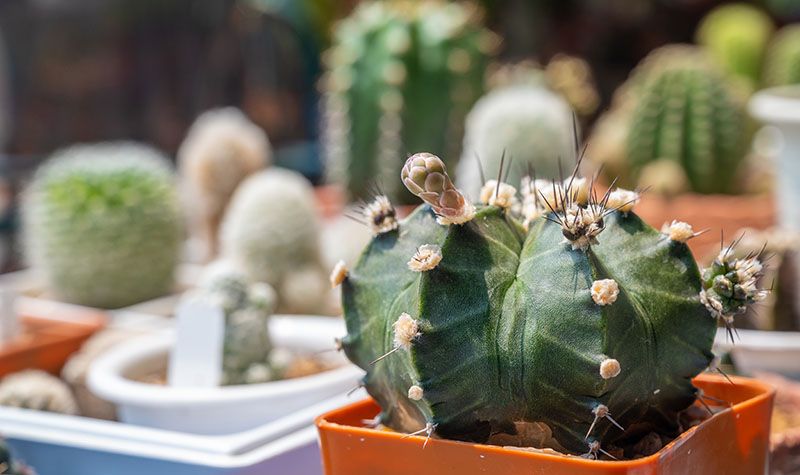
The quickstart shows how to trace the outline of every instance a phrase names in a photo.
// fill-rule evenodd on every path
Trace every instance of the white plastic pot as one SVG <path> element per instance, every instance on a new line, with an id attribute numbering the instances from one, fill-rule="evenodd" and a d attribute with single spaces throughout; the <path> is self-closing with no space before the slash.
<path id="1" fill-rule="evenodd" d="M 759 92 L 752 97 L 749 104 L 749 109 L 752 116 L 766 125 L 773 127 L 779 134 L 777 160 L 775 174 L 777 182 L 777 189 L 776 204 L 778 209 L 779 223 L 781 227 L 795 231 L 800 230 L 800 209 L 797 205 L 800 201 L 800 85 L 771 88 Z"/>
<path id="2" fill-rule="evenodd" d="M 347 362 L 344 356 L 332 351 L 330 356 L 341 359 L 342 367 L 309 376 L 260 384 L 201 388 L 172 387 L 138 382 L 131 377 L 148 374 L 163 368 L 174 339 L 174 333 L 167 332 L 128 342 L 98 358 L 89 370 L 88 387 L 98 396 L 116 404 L 120 420 L 126 423 L 190 433 L 215 435 L 232 433 L 250 429 L 337 395 L 342 394 L 357 386 L 363 372 Z M 346 334 L 342 320 L 325 317 L 293 316 L 276 316 L 271 319 L 270 329 L 275 346 L 303 352 L 331 351 L 334 347 L 334 339 Z"/>
<path id="3" fill-rule="evenodd" d="M 750 375 L 760 372 L 768 372 L 780 374 L 789 378 L 800 379 L 800 332 L 791 332 L 748 330 L 737 330 L 735 339 L 732 343 L 724 328 L 718 330 L 715 343 L 715 350 L 716 354 L 729 353 L 738 371 Z"/>
<path id="4" fill-rule="evenodd" d="M 21 409 L 0 407 L 0 425 L 2 432 L 15 456 L 33 466 L 39 475 L 139 475 L 143 474 L 198 475 L 322 475 L 322 469 L 313 418 L 320 414 L 364 397 L 365 393 L 360 391 L 350 397 L 340 396 L 322 402 L 272 422 L 244 432 L 221 436 L 202 436 L 127 425 L 121 423 Z"/>

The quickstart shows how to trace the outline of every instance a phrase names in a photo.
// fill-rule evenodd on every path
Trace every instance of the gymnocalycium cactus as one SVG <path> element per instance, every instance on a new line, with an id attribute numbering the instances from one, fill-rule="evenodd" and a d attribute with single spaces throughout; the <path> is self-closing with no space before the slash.
<path id="1" fill-rule="evenodd" d="M 236 271 L 217 271 L 209 276 L 199 292 L 204 297 L 210 299 L 221 307 L 225 314 L 225 334 L 223 348 L 223 377 L 222 384 L 227 385 L 259 383 L 274 380 L 275 372 L 270 360 L 272 345 L 269 333 L 268 323 L 274 309 L 276 297 L 274 290 L 266 283 L 249 283 L 244 275 Z"/>
<path id="2" fill-rule="evenodd" d="M 178 262 L 182 237 L 181 215 L 173 172 L 165 157 L 150 147 L 133 143 L 104 143 L 93 145 L 76 145 L 58 152 L 38 170 L 23 198 L 23 217 L 27 258 L 33 269 L 42 275 L 50 291 L 68 302 L 104 308 L 117 308 L 164 295 L 172 290 L 174 270 Z"/>
<path id="3" fill-rule="evenodd" d="M 712 65 L 701 50 L 688 46 L 669 46 L 656 51 L 644 60 L 644 65 L 630 79 L 639 87 L 634 93 L 639 99 L 629 118 L 630 122 L 627 138 L 627 161 L 634 170 L 640 170 L 649 163 L 661 159 L 675 160 L 683 167 L 692 190 L 702 193 L 726 193 L 736 191 L 735 179 L 738 167 L 745 155 L 744 140 L 746 134 L 742 101 L 726 80 L 724 74 Z"/>
<path id="4" fill-rule="evenodd" d="M 598 199 L 587 180 L 573 175 L 562 184 L 526 178 L 522 186 L 522 217 L 515 212 L 519 199 L 513 186 L 492 180 L 485 185 L 481 204 L 475 207 L 452 183 L 440 158 L 423 152 L 409 157 L 402 171 L 403 184 L 426 203 L 397 223 L 384 196 L 366 211 L 377 233 L 352 271 L 338 266 L 331 280 L 340 285 L 348 333 L 341 343 L 348 357 L 367 372 L 363 384 L 381 406 L 380 422 L 399 431 L 486 443 L 496 434 L 518 434 L 526 445 L 525 433 L 546 427 L 554 449 L 596 457 L 651 432 L 661 435 L 678 435 L 678 414 L 701 396 L 690 379 L 709 366 L 718 318 L 725 322 L 752 301 L 762 299 L 764 292 L 754 287 L 757 258 L 739 262 L 722 254 L 723 275 L 717 265 L 703 278 L 685 242 L 696 234 L 687 223 L 672 222 L 659 233 L 631 212 L 639 197 L 633 191 L 615 190 Z M 727 278 L 734 293 L 719 290 Z"/>
<path id="5" fill-rule="evenodd" d="M 788 25 L 777 32 L 769 46 L 764 67 L 763 80 L 765 87 L 800 84 L 800 25 Z"/>
<path id="6" fill-rule="evenodd" d="M 324 80 L 326 119 L 326 148 L 329 176 L 333 181 L 345 184 L 353 197 L 365 197 L 376 180 L 389 195 L 407 201 L 414 198 L 396 185 L 395 177 L 410 150 L 427 149 L 453 157 L 459 157 L 464 118 L 472 105 L 482 95 L 485 67 L 498 42 L 493 34 L 480 26 L 475 6 L 455 2 L 392 0 L 362 3 L 337 29 L 334 36 L 334 46 L 327 54 L 328 71 Z"/>

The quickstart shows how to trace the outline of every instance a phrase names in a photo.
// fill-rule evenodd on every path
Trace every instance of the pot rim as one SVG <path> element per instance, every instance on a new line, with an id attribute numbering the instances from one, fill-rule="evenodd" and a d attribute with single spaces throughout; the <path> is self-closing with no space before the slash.
<path id="1" fill-rule="evenodd" d="M 652 455 L 632 460 L 591 460 L 572 455 L 526 450 L 522 448 L 497 446 L 442 439 L 434 439 L 426 440 L 425 436 L 418 435 L 412 436 L 392 431 L 382 431 L 361 426 L 354 426 L 327 421 L 327 419 L 352 410 L 365 404 L 376 404 L 371 398 L 355 402 L 321 415 L 315 419 L 315 424 L 320 432 L 327 431 L 366 437 L 381 437 L 395 442 L 409 440 L 432 447 L 439 445 L 448 445 L 452 447 L 465 447 L 480 446 L 482 451 L 498 455 L 507 454 L 534 459 L 569 460 L 569 463 L 588 468 L 614 465 L 632 468 L 643 467 L 650 467 L 667 453 L 675 450 L 693 436 L 696 431 L 710 420 L 734 410 L 740 412 L 753 406 L 757 406 L 774 397 L 775 387 L 755 379 L 729 375 L 734 384 L 750 387 L 758 394 L 716 413 L 712 417 L 693 427 L 689 428 Z M 722 376 L 703 373 L 694 378 L 695 381 L 717 382 L 724 381 Z"/>
<path id="2" fill-rule="evenodd" d="M 210 388 L 174 387 L 139 382 L 126 378 L 123 374 L 140 362 L 168 352 L 175 338 L 173 330 L 134 339 L 106 353 L 91 366 L 86 382 L 93 393 L 116 404 L 150 407 L 178 407 L 188 405 L 216 405 L 226 403 L 243 403 L 261 399 L 314 391 L 352 377 L 355 386 L 359 377 L 363 374 L 361 370 L 345 361 L 343 366 L 308 376 L 256 384 L 223 386 Z M 316 333 L 321 338 L 333 338 L 344 333 L 344 323 L 331 317 L 275 315 L 271 322 L 290 330 L 311 334 Z M 297 347 L 291 344 L 280 345 L 290 337 L 278 334 L 273 337 L 279 346 Z"/>
<path id="3" fill-rule="evenodd" d="M 756 93 L 750 100 L 748 107 L 751 115 L 758 119 L 766 122 L 790 124 L 800 124 L 800 85 L 790 85 L 769 88 Z"/>

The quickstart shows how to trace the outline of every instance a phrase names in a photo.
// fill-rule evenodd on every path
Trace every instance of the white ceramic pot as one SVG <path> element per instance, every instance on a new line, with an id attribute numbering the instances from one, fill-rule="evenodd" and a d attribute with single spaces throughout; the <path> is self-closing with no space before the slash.
<path id="1" fill-rule="evenodd" d="M 779 135 L 776 167 L 775 172 L 777 187 L 776 205 L 778 209 L 780 227 L 797 231 L 800 230 L 800 207 L 796 204 L 800 203 L 800 85 L 771 88 L 761 91 L 751 98 L 749 105 L 750 112 L 753 117 L 776 130 Z"/>
<path id="2" fill-rule="evenodd" d="M 138 382 L 131 378 L 162 370 L 174 340 L 174 333 L 169 332 L 128 342 L 98 358 L 90 369 L 87 384 L 96 395 L 117 405 L 118 415 L 122 422 L 156 428 L 206 435 L 228 434 L 256 427 L 328 398 L 344 393 L 357 386 L 363 372 L 347 362 L 343 355 L 331 351 L 330 356 L 341 360 L 342 367 L 309 376 L 260 384 L 201 388 L 172 387 Z M 291 316 L 274 316 L 269 325 L 275 346 L 307 353 L 320 352 L 334 349 L 334 339 L 345 334 L 344 322 L 327 317 Z"/>
<path id="3" fill-rule="evenodd" d="M 738 371 L 750 375 L 760 372 L 766 372 L 777 373 L 790 378 L 800 379 L 800 332 L 791 332 L 748 330 L 737 330 L 735 342 L 731 342 L 725 329 L 718 329 L 715 344 L 715 350 L 717 354 L 729 353 Z"/>

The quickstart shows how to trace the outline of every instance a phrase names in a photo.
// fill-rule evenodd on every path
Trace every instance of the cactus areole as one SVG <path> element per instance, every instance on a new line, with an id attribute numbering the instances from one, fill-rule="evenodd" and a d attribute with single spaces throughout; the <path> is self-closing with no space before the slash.
<path id="1" fill-rule="evenodd" d="M 423 152 L 409 158 L 401 174 L 406 187 L 426 202 L 396 226 L 376 234 L 353 269 L 341 280 L 343 304 L 348 333 L 341 344 L 348 357 L 367 372 L 363 384 L 381 406 L 380 422 L 395 430 L 466 441 L 489 442 L 497 434 L 523 435 L 544 428 L 546 446 L 565 452 L 595 457 L 609 447 L 625 448 L 650 432 L 672 437 L 680 432 L 678 415 L 699 397 L 691 379 L 710 365 L 717 322 L 738 313 L 746 298 L 732 302 L 733 292 L 718 292 L 712 275 L 708 290 L 686 243 L 649 226 L 631 211 L 629 203 L 609 204 L 609 197 L 589 194 L 587 180 L 574 177 L 545 187 L 540 180 L 527 180 L 526 200 L 535 196 L 536 209 L 521 217 L 517 206 L 474 205 L 454 187 L 441 160 Z M 736 268 L 736 264 L 726 261 L 714 274 Z"/>

